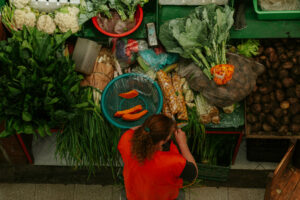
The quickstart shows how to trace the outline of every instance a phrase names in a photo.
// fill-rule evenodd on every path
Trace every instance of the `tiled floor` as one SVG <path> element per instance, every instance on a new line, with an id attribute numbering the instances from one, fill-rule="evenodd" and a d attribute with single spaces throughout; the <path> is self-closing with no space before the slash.
<path id="1" fill-rule="evenodd" d="M 92 185 L 78 185 L 70 184 L 72 185 L 50 184 L 0 184 L 0 200 L 120 200 L 120 193 L 122 189 L 120 186 L 116 186 L 108 185 L 110 186 Z M 193 187 L 185 189 L 186 200 L 263 200 L 264 194 L 264 189 L 228 188 L 199 187 L 198 187 Z"/>
<path id="2" fill-rule="evenodd" d="M 34 141 L 32 149 L 34 157 L 35 163 L 33 164 L 38 165 L 66 165 L 66 162 L 63 160 L 56 159 L 55 154 L 56 142 L 55 133 L 53 136 L 49 137 L 40 138 L 40 139 Z M 252 162 L 247 160 L 246 155 L 246 141 L 244 138 L 241 143 L 237 157 L 234 165 L 231 166 L 232 169 L 248 169 L 263 170 L 265 169 L 274 170 L 278 164 L 279 163 L 263 162 Z"/>

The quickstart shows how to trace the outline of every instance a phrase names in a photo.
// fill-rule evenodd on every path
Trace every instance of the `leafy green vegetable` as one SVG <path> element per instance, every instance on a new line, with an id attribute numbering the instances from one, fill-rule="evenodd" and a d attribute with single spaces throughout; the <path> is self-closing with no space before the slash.
<path id="1" fill-rule="evenodd" d="M 35 134 L 36 132 L 42 136 L 51 134 L 49 128 L 58 128 L 71 119 L 88 105 L 86 104 L 78 109 L 76 100 L 80 90 L 80 82 L 83 77 L 74 71 L 75 65 L 71 60 L 63 55 L 63 44 L 67 38 L 71 35 L 71 31 L 64 34 L 59 34 L 52 36 L 39 31 L 35 28 L 28 28 L 24 27 L 22 31 L 14 32 L 13 37 L 5 41 L 0 41 L 0 94 L 1 98 L 0 107 L 0 121 L 5 120 L 5 132 L 0 133 L 0 137 L 5 137 L 12 134 L 19 133 Z"/>
<path id="2" fill-rule="evenodd" d="M 102 166 L 110 166 L 114 176 L 114 167 L 119 165 L 119 156 L 117 148 L 119 137 L 120 139 L 120 129 L 113 126 L 103 117 L 99 104 L 100 92 L 93 88 L 88 87 L 81 91 L 81 95 L 78 100 L 78 103 L 87 101 L 92 102 L 93 106 L 92 110 L 85 110 L 67 123 L 62 133 L 58 133 L 56 137 L 57 138 L 56 155 L 66 160 L 68 164 L 77 166 L 78 167 L 87 167 L 90 173 L 94 173 L 96 168 Z"/>
<path id="3" fill-rule="evenodd" d="M 238 53 L 247 57 L 252 57 L 258 55 L 259 46 L 260 44 L 258 40 L 248 39 L 250 40 L 246 40 L 248 41 L 242 43 L 237 46 L 237 51 Z"/>
<path id="4" fill-rule="evenodd" d="M 177 53 L 181 55 L 182 57 L 191 59 L 200 67 L 207 77 L 211 79 L 210 68 L 218 64 L 226 64 L 226 42 L 229 37 L 229 31 L 233 23 L 233 10 L 228 6 L 222 7 L 214 4 L 211 4 L 197 7 L 188 17 L 175 19 L 168 21 L 161 26 L 160 30 L 159 39 L 165 47 L 168 52 Z"/>

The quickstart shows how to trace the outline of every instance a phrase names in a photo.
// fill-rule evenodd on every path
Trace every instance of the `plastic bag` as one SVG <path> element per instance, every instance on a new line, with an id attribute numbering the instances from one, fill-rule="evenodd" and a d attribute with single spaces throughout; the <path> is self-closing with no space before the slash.
<path id="1" fill-rule="evenodd" d="M 251 59 L 235 54 L 231 53 L 227 53 L 228 64 L 231 64 L 235 66 L 235 71 L 232 78 L 226 85 L 218 86 L 213 80 L 209 80 L 201 70 L 198 66 L 193 63 L 187 66 L 181 63 L 179 70 L 179 75 L 186 78 L 188 82 L 191 89 L 198 92 L 201 92 L 210 104 L 221 107 L 229 106 L 240 101 L 250 94 L 256 84 L 256 80 L 259 75 L 263 73 L 265 69 L 263 65 Z"/>
<path id="2" fill-rule="evenodd" d="M 300 9 L 300 1 L 298 0 L 259 0 L 259 4 L 262 10 L 270 10 L 268 11 L 277 10 L 296 10 Z"/>
<path id="3" fill-rule="evenodd" d="M 155 71 L 157 71 L 161 69 L 166 65 L 169 65 L 175 63 L 178 59 L 178 54 L 169 53 L 161 52 L 163 51 L 156 52 L 152 49 L 146 49 L 148 50 L 140 51 L 139 54 L 150 67 Z"/>
<path id="4" fill-rule="evenodd" d="M 108 49 L 102 48 L 96 60 L 93 70 L 92 74 L 85 76 L 85 79 L 81 82 L 81 86 L 92 86 L 102 91 L 106 86 L 113 78 L 114 74 L 114 67 L 113 65 L 114 61 L 110 51 Z"/>

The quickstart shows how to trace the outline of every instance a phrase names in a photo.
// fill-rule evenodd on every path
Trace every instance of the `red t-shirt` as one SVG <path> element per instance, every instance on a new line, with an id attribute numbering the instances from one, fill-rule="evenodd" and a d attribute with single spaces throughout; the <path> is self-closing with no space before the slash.
<path id="1" fill-rule="evenodd" d="M 172 200 L 176 199 L 179 193 L 179 189 L 182 187 L 183 181 L 181 178 L 179 178 L 186 164 L 186 160 L 179 152 L 176 146 L 171 141 L 170 151 L 157 151 L 153 156 L 151 160 L 147 160 L 142 164 L 137 161 L 131 153 L 131 139 L 134 133 L 134 130 L 127 130 L 122 136 L 117 147 L 120 152 L 124 163 L 124 168 L 123 172 L 126 192 L 127 198 L 130 200 Z"/>

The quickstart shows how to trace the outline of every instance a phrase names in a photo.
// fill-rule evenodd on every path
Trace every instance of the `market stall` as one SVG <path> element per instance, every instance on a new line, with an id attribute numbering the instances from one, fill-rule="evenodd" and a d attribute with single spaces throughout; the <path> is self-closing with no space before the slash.
<path id="1" fill-rule="evenodd" d="M 300 138 L 299 119 L 300 109 L 299 102 L 300 66 L 299 39 L 255 40 L 237 40 L 243 38 L 271 38 L 300 37 L 300 24 L 298 7 L 294 4 L 293 19 L 286 12 L 279 21 L 270 20 L 275 11 L 270 14 L 254 1 L 254 10 L 250 1 L 218 1 L 219 5 L 208 2 L 199 3 L 178 1 L 116 0 L 55 2 L 13 0 L 9 2 L 1 1 L 1 18 L 6 30 L 2 27 L 0 39 L 9 38 L 0 43 L 0 92 L 1 96 L 0 111 L 0 120 L 3 124 L 3 130 L 0 134 L 1 138 L 24 135 L 32 135 L 36 138 L 50 136 L 55 132 L 57 158 L 65 160 L 69 165 L 88 169 L 91 175 L 99 168 L 110 167 L 114 175 L 114 167 L 122 166 L 118 152 L 117 145 L 121 135 L 126 129 L 140 125 L 152 114 L 162 113 L 176 121 L 179 127 L 187 133 L 189 146 L 198 164 L 200 179 L 227 181 L 230 166 L 235 162 L 244 131 L 247 138 L 273 138 L 281 139 Z M 24 145 L 27 157 L 32 160 L 29 149 Z M 246 24 L 240 21 L 240 16 L 244 16 Z"/>

